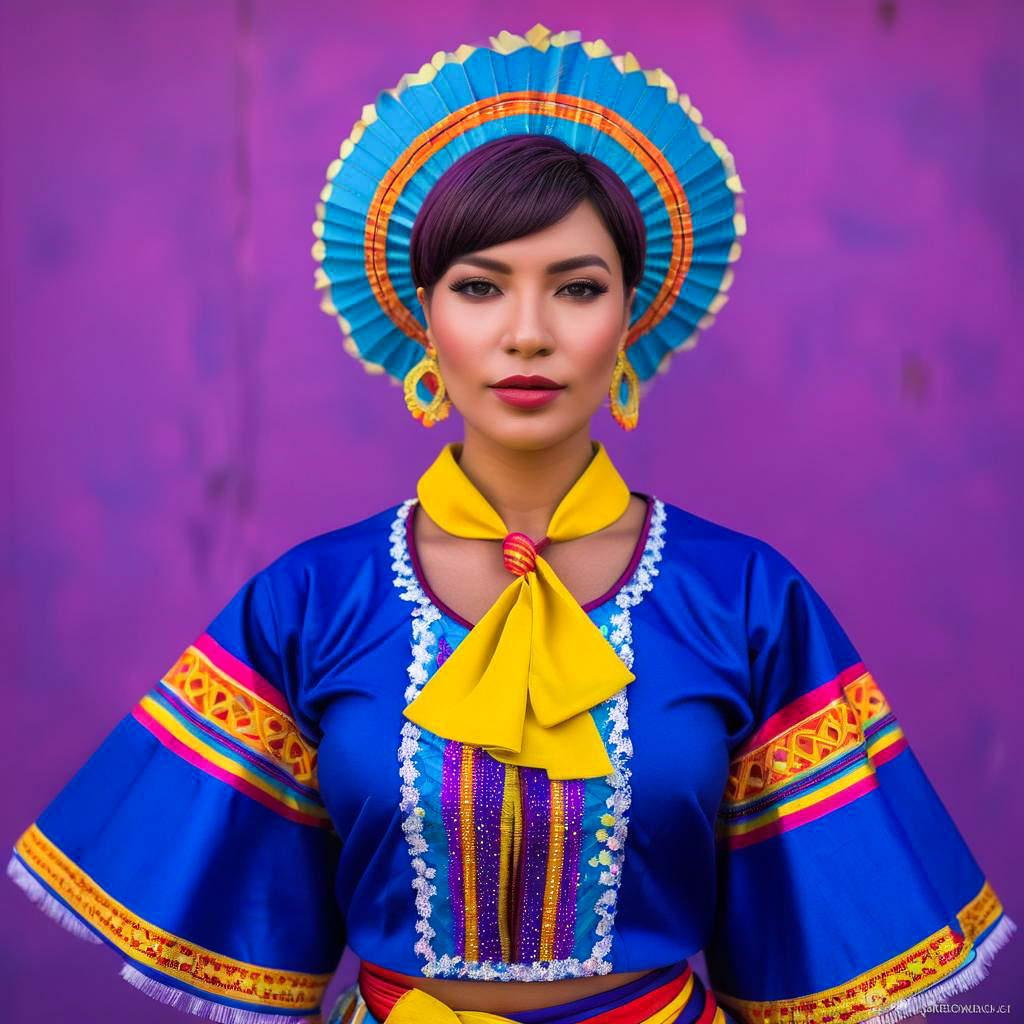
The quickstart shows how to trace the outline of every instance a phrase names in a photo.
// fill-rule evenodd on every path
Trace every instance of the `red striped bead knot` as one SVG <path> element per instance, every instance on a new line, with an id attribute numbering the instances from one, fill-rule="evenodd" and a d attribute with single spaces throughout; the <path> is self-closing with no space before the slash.
<path id="1" fill-rule="evenodd" d="M 536 563 L 537 549 L 528 535 L 518 532 L 510 532 L 503 540 L 503 557 L 505 569 L 516 575 L 523 575 L 535 569 Z"/>

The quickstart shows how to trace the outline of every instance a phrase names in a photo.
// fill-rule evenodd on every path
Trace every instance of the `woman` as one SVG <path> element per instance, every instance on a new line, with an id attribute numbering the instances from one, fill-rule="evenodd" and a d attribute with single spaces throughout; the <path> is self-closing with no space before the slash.
<path id="1" fill-rule="evenodd" d="M 152 996 L 214 1020 L 248 1024 L 314 1016 L 346 941 L 363 961 L 359 982 L 332 1007 L 332 1022 L 652 1022 L 901 1019 L 976 982 L 1014 927 L 908 747 L 885 697 L 826 605 L 799 571 L 771 546 L 628 487 L 590 429 L 605 394 L 621 427 L 637 426 L 639 386 L 720 307 L 742 224 L 731 157 L 662 75 L 542 28 L 438 57 L 364 115 L 329 172 L 314 248 L 326 310 L 338 316 L 352 354 L 403 383 L 411 414 L 428 427 L 457 407 L 466 429 L 418 478 L 415 498 L 294 547 L 251 578 L 18 840 L 8 873 L 51 914 L 81 936 L 109 943 L 124 956 L 123 976 Z M 687 960 L 703 949 L 711 983 L 707 992 Z"/>

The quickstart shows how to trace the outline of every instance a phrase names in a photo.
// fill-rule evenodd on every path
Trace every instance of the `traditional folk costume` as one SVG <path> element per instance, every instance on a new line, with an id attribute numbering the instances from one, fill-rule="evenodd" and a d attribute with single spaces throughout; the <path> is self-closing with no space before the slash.
<path id="1" fill-rule="evenodd" d="M 219 1022 L 258 1024 L 315 1017 L 346 943 L 364 962 L 359 981 L 330 1008 L 331 1023 L 654 1024 L 893 1021 L 974 984 L 1015 928 L 920 766 L 882 689 L 817 591 L 774 547 L 645 493 L 646 518 L 630 564 L 609 592 L 581 607 L 542 556 L 545 544 L 599 531 L 622 516 L 632 494 L 601 445 L 559 506 L 542 541 L 512 532 L 460 468 L 458 444 L 448 444 L 418 480 L 415 495 L 364 520 L 302 542 L 250 577 L 17 840 L 7 873 L 45 910 L 81 937 L 108 944 L 123 957 L 122 976 L 154 997 Z M 431 183 L 467 150 L 502 133 L 550 133 L 608 163 L 632 189 L 646 217 L 649 246 L 625 362 L 613 384 L 612 405 L 624 426 L 635 425 L 637 387 L 706 327 L 723 302 L 743 225 L 733 158 L 663 72 L 641 71 L 633 57 L 541 28 L 438 56 L 365 110 L 329 171 L 315 232 L 324 309 L 339 317 L 350 353 L 404 385 L 413 412 L 426 424 L 444 415 L 408 268 L 408 233 Z M 433 594 L 417 556 L 412 523 L 422 513 L 453 535 L 500 540 L 510 584 L 479 622 L 468 622 Z M 649 974 L 604 993 L 508 1016 L 448 1008 L 397 975 L 526 983 L 643 970 Z M 706 988 L 687 960 L 703 949 L 710 983 Z"/>

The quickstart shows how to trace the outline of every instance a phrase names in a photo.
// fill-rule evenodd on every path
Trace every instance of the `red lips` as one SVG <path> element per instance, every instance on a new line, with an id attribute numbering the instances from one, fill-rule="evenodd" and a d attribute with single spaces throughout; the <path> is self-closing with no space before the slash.
<path id="1" fill-rule="evenodd" d="M 561 389 L 565 387 L 543 376 L 537 375 L 522 375 L 516 374 L 504 378 L 490 386 L 497 388 L 512 388 L 532 390 L 537 389 Z"/>
<path id="2" fill-rule="evenodd" d="M 541 375 L 517 375 L 507 376 L 490 387 L 494 395 L 501 401 L 507 405 L 526 410 L 539 409 L 556 400 L 561 391 L 565 389 L 565 385 L 561 385 Z"/>

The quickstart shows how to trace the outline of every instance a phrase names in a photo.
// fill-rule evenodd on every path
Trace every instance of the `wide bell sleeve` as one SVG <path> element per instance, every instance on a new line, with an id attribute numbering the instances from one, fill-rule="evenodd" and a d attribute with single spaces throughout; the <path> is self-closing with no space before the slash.
<path id="1" fill-rule="evenodd" d="M 785 557 L 766 544 L 750 558 L 744 591 L 754 728 L 732 753 L 728 780 L 716 824 L 718 912 L 715 929 L 705 951 L 709 981 L 718 1001 L 738 1020 L 750 1024 L 853 1024 L 866 1020 L 896 1021 L 973 986 L 985 976 L 987 964 L 1016 929 L 913 753 L 892 706 L 823 599 Z"/>
<path id="2" fill-rule="evenodd" d="M 343 926 L 333 893 L 341 843 L 318 792 L 316 739 L 293 713 L 298 659 L 282 657 L 288 614 L 278 608 L 264 571 L 247 582 L 208 627 L 138 701 L 15 843 L 7 874 L 45 911 L 79 937 L 111 946 L 122 958 L 121 976 L 148 995 L 189 1012 L 228 1024 L 257 1024 L 318 1018 L 323 994 L 337 966 L 344 944 Z"/>

